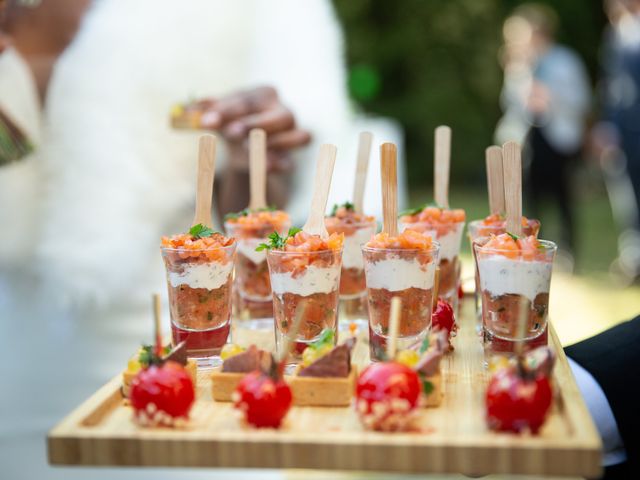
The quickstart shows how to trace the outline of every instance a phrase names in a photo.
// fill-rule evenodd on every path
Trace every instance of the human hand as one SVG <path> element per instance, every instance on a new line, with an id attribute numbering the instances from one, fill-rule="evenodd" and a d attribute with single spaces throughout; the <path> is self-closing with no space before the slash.
<path id="1" fill-rule="evenodd" d="M 527 101 L 527 105 L 530 111 L 534 113 L 544 113 L 548 111 L 552 100 L 551 91 L 543 84 L 534 80 L 532 84 Z"/>
<path id="2" fill-rule="evenodd" d="M 213 100 L 208 104 L 201 117 L 201 124 L 203 128 L 219 131 L 226 140 L 233 144 L 241 144 L 245 143 L 252 128 L 262 128 L 267 134 L 268 168 L 282 169 L 280 164 L 288 151 L 308 144 L 311 138 L 310 133 L 297 127 L 293 113 L 283 104 L 274 88 L 266 86 L 238 92 Z"/>

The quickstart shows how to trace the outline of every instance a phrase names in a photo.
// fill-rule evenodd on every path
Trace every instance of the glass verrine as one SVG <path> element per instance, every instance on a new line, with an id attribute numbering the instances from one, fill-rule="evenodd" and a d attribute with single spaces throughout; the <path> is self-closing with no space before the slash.
<path id="1" fill-rule="evenodd" d="M 467 231 L 470 242 L 471 250 L 474 260 L 475 283 L 474 300 L 475 300 L 476 314 L 478 320 L 477 327 L 479 334 L 482 330 L 482 318 L 481 297 L 475 252 L 473 245 L 474 241 L 479 238 L 506 233 L 506 221 L 504 216 L 494 214 L 483 219 L 471 221 L 467 226 Z M 522 220 L 523 235 L 528 236 L 532 235 L 537 237 L 540 229 L 540 221 L 533 219 L 528 219 L 524 216 Z"/>
<path id="2" fill-rule="evenodd" d="M 265 211 L 263 212 L 253 212 L 243 216 L 228 219 L 225 223 L 225 229 L 228 235 L 236 238 L 237 246 L 235 273 L 235 285 L 238 295 L 243 299 L 253 302 L 272 302 L 272 297 L 268 266 L 266 259 L 266 251 L 255 251 L 259 244 L 267 242 L 267 237 L 275 231 L 282 235 L 286 234 L 291 224 L 288 214 L 281 211 Z"/>
<path id="3" fill-rule="evenodd" d="M 465 224 L 465 220 L 457 222 L 452 222 L 440 223 L 431 221 L 427 222 L 401 223 L 401 227 L 423 233 L 431 237 L 438 242 L 440 246 L 439 255 L 439 270 L 438 297 L 450 303 L 456 312 L 457 311 L 458 301 L 458 293 L 460 284 L 461 266 L 459 258 L 462 237 Z"/>
<path id="4" fill-rule="evenodd" d="M 231 318 L 232 284 L 236 242 L 231 239 L 232 243 L 214 248 L 196 249 L 160 247 L 166 268 L 173 342 L 177 344 L 186 341 L 187 356 L 202 359 L 209 359 L 211 365 L 217 363 L 219 354 L 229 335 Z M 207 363 L 203 360 L 202 365 Z"/>
<path id="5" fill-rule="evenodd" d="M 554 259 L 557 248 L 552 241 L 538 240 L 531 236 L 515 240 L 506 233 L 497 237 L 483 237 L 476 239 L 473 245 L 476 257 L 482 300 L 482 309 L 483 335 L 485 350 L 488 354 L 499 353 L 514 353 L 517 340 L 523 340 L 527 350 L 547 344 L 547 322 L 550 286 Z M 526 313 L 526 320 L 523 337 L 518 337 L 518 319 L 521 311 Z"/>
<path id="6" fill-rule="evenodd" d="M 438 262 L 439 245 L 434 241 L 427 249 L 379 248 L 366 245 L 362 247 L 368 295 L 370 356 L 372 361 L 383 360 L 387 345 L 391 299 L 396 296 L 402 299 L 402 309 L 397 340 L 398 349 L 416 348 L 430 331 L 435 273 Z"/>
<path id="7" fill-rule="evenodd" d="M 307 345 L 317 340 L 324 329 L 332 329 L 337 336 L 339 288 L 340 282 L 342 249 L 335 249 L 311 251 L 301 251 L 269 250 L 267 254 L 270 275 L 274 309 L 276 348 L 280 350 L 295 320 L 298 309 L 302 309 L 303 315 L 295 340 L 294 353 L 289 357 L 293 363 L 297 362 Z"/>

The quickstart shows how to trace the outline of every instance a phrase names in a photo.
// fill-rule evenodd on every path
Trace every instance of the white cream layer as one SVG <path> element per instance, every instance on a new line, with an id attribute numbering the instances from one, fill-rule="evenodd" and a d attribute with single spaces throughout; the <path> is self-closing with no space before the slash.
<path id="1" fill-rule="evenodd" d="M 304 273 L 293 277 L 291 272 L 273 273 L 270 275 L 272 291 L 277 294 L 291 293 L 302 296 L 308 296 L 318 293 L 323 293 L 327 294 L 332 292 L 338 290 L 341 268 L 340 264 L 329 267 L 324 267 L 308 266 Z"/>
<path id="2" fill-rule="evenodd" d="M 265 261 L 266 261 L 266 251 L 256 251 L 257 246 L 262 243 L 267 243 L 269 239 L 248 238 L 243 239 L 237 239 L 238 246 L 237 251 L 257 265 Z"/>
<path id="3" fill-rule="evenodd" d="M 435 262 L 430 262 L 425 265 L 421 265 L 417 259 L 410 260 L 395 258 L 391 258 L 377 261 L 373 263 L 369 262 L 365 265 L 365 272 L 367 288 L 378 289 L 385 289 L 389 291 L 401 291 L 409 288 L 430 289 L 434 286 Z"/>
<path id="4" fill-rule="evenodd" d="M 350 236 L 345 236 L 344 241 L 342 261 L 343 268 L 348 269 L 355 269 L 362 270 L 364 266 L 362 251 L 361 247 L 371 239 L 375 232 L 375 226 L 356 230 L 354 234 Z"/>
<path id="5" fill-rule="evenodd" d="M 501 255 L 492 255 L 490 256 L 479 256 L 478 263 L 481 291 L 487 291 L 493 296 L 499 296 L 507 294 L 515 294 L 524 296 L 532 302 L 539 293 L 549 293 L 553 262 L 516 260 L 507 258 Z"/>
<path id="6" fill-rule="evenodd" d="M 186 285 L 192 288 L 204 288 L 209 290 L 213 290 L 219 288 L 226 283 L 233 270 L 234 264 L 230 261 L 225 264 L 219 262 L 203 263 L 186 264 L 182 272 L 169 272 L 169 281 L 172 287 L 176 287 L 180 285 Z"/>

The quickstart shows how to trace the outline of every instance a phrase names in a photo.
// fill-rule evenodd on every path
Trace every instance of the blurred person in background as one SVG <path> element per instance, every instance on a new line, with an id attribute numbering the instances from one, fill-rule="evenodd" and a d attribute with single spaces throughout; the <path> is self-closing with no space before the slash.
<path id="1" fill-rule="evenodd" d="M 33 253 L 34 231 L 38 223 L 39 203 L 43 180 L 36 151 L 41 143 L 44 105 L 47 97 L 48 87 L 57 60 L 75 36 L 89 1 L 85 0 L 5 0 L 0 3 L 0 230 L 3 235 L 3 241 L 0 245 L 0 270 L 4 271 L 22 266 Z"/>
<path id="2" fill-rule="evenodd" d="M 591 131 L 591 145 L 601 162 L 614 216 L 621 232 L 618 242 L 619 255 L 610 268 L 618 277 L 628 282 L 640 278 L 640 0 L 606 0 L 603 4 L 611 25 L 605 32 L 601 54 L 602 76 L 599 85 L 601 108 L 601 118 Z"/>
<path id="3" fill-rule="evenodd" d="M 548 195 L 558 208 L 561 216 L 559 246 L 568 253 L 574 251 L 574 220 L 570 184 L 572 165 L 582 149 L 586 121 L 590 106 L 589 80 L 583 63 L 576 53 L 555 41 L 557 15 L 549 7 L 537 4 L 523 4 L 505 21 L 503 31 L 505 44 L 503 52 L 504 82 L 501 99 L 504 115 L 497 126 L 496 135 L 498 141 L 516 140 L 523 143 L 524 185 L 529 215 L 540 219 L 542 212 L 542 200 Z"/>
<path id="4" fill-rule="evenodd" d="M 56 298 L 77 303 L 113 304 L 135 299 L 146 306 L 149 291 L 164 291 L 164 274 L 159 248 L 160 236 L 188 230 L 193 211 L 198 132 L 171 130 L 169 116 L 173 104 L 192 98 L 211 98 L 215 100 L 204 121 L 220 138 L 216 168 L 216 206 L 221 213 L 246 207 L 248 195 L 246 141 L 250 128 L 262 126 L 269 132 L 271 177 L 279 176 L 268 195 L 291 213 L 294 225 L 303 223 L 308 210 L 319 143 L 337 143 L 339 152 L 329 203 L 348 200 L 355 170 L 355 151 L 343 146 L 358 142 L 348 98 L 341 29 L 329 0 L 232 1 L 228 0 L 141 0 L 134 2 L 102 0 L 93 4 L 73 45 L 68 49 L 58 66 L 48 94 L 48 124 L 43 138 L 42 161 L 48 175 L 35 265 L 46 286 L 55 290 Z M 364 207 L 373 215 L 380 212 L 380 182 L 369 181 Z M 377 138 L 396 140 L 398 132 L 386 130 L 382 136 L 373 129 Z M 373 154 L 369 176 L 376 179 L 379 167 Z"/>

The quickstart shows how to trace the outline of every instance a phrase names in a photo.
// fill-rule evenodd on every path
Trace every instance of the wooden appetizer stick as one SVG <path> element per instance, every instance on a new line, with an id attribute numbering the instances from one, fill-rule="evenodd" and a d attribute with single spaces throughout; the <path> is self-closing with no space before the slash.
<path id="1" fill-rule="evenodd" d="M 353 201 L 355 213 L 362 214 L 364 208 L 363 204 L 364 200 L 364 194 L 370 156 L 371 145 L 373 136 L 370 132 L 361 132 L 359 136 L 359 141 L 357 159 L 356 173 L 354 182 Z"/>
<path id="2" fill-rule="evenodd" d="M 296 340 L 297 334 L 305 314 L 306 306 L 307 304 L 305 300 L 301 300 L 297 306 L 296 312 L 293 323 L 290 330 L 286 335 L 280 352 L 277 359 L 278 363 L 286 361 Z"/>
<path id="3" fill-rule="evenodd" d="M 262 209 L 267 206 L 266 197 L 266 134 L 263 129 L 255 128 L 250 131 L 249 140 L 249 161 L 250 183 L 250 197 L 249 210 L 255 210 Z"/>
<path id="4" fill-rule="evenodd" d="M 162 339 L 161 320 L 161 302 L 160 295 L 156 293 L 152 297 L 153 304 L 154 322 L 155 346 L 155 352 L 159 357 L 162 356 L 163 343 Z"/>
<path id="5" fill-rule="evenodd" d="M 516 330 L 516 338 L 515 351 L 516 355 L 520 358 L 523 356 L 524 352 L 525 337 L 526 325 L 528 321 L 528 311 L 527 298 L 521 297 L 519 301 L 518 308 L 518 312 Z"/>
<path id="6" fill-rule="evenodd" d="M 504 180 L 503 175 L 503 164 L 502 149 L 497 146 L 491 146 L 486 149 L 486 159 L 487 181 L 489 200 L 490 214 L 503 214 L 505 211 Z"/>
<path id="7" fill-rule="evenodd" d="M 324 238 L 328 237 L 328 233 L 326 229 L 324 220 L 327 201 L 331 183 L 336 156 L 336 146 L 329 144 L 321 145 L 314 182 L 314 193 L 308 218 L 302 230 L 309 234 L 318 235 Z"/>
<path id="8" fill-rule="evenodd" d="M 440 126 L 435 129 L 435 143 L 434 166 L 434 200 L 441 208 L 449 208 L 448 190 L 449 188 L 450 162 L 451 138 L 451 128 L 447 126 Z"/>
<path id="9" fill-rule="evenodd" d="M 397 218 L 398 214 L 397 199 L 397 148 L 395 144 L 391 143 L 383 143 L 381 146 L 381 171 L 382 191 L 383 213 L 383 232 L 391 236 L 398 236 L 398 222 Z"/>
<path id="10" fill-rule="evenodd" d="M 522 235 L 522 226 L 521 222 L 522 214 L 522 177 L 521 146 L 516 142 L 511 141 L 504 144 L 502 148 L 503 158 L 504 180 L 505 202 L 507 226 L 507 232 L 511 233 L 518 236 Z"/>
<path id="11" fill-rule="evenodd" d="M 214 175 L 215 171 L 216 141 L 216 137 L 209 134 L 200 136 L 199 146 L 197 180 L 196 201 L 195 215 L 193 225 L 202 224 L 211 228 L 213 224 L 211 215 Z"/>
<path id="12" fill-rule="evenodd" d="M 432 294 L 432 308 L 435 309 L 437 305 L 438 301 L 439 288 L 440 272 L 440 268 L 438 265 L 435 270 L 434 277 L 434 282 Z"/>
<path id="13" fill-rule="evenodd" d="M 394 360 L 396 353 L 396 345 L 401 313 L 402 302 L 400 297 L 395 296 L 391 299 L 389 325 L 389 334 L 387 340 L 387 346 L 386 353 L 389 360 Z"/>

